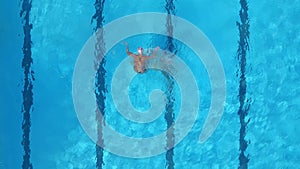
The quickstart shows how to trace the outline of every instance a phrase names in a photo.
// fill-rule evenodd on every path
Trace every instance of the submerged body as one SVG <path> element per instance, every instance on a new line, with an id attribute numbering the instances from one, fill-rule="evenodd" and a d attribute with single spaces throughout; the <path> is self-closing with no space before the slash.
<path id="1" fill-rule="evenodd" d="M 154 51 L 151 56 L 149 56 L 143 55 L 143 50 L 142 48 L 138 48 L 138 54 L 135 54 L 129 51 L 128 43 L 125 43 L 126 47 L 126 51 L 127 55 L 134 58 L 134 71 L 136 71 L 138 73 L 144 73 L 146 71 L 146 67 L 145 63 L 147 59 L 148 60 L 154 58 L 159 48 L 160 47 L 156 47 Z"/>
<path id="2" fill-rule="evenodd" d="M 144 73 L 146 70 L 145 62 L 145 58 L 137 56 L 138 57 L 134 57 L 134 70 L 139 73 Z"/>

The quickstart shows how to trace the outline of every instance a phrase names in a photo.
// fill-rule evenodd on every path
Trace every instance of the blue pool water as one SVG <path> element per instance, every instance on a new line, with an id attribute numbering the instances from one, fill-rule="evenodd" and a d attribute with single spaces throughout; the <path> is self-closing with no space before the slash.
<path id="1" fill-rule="evenodd" d="M 200 109 L 196 121 L 191 130 L 178 145 L 174 147 L 172 156 L 168 156 L 164 153 L 149 158 L 129 158 L 119 156 L 104 150 L 101 167 L 109 169 L 120 168 L 173 168 L 177 169 L 220 168 L 236 168 L 248 166 L 248 168 L 300 168 L 300 131 L 298 127 L 300 106 L 300 25 L 298 21 L 300 16 L 300 1 L 276 0 L 272 2 L 248 2 L 249 28 L 249 51 L 247 52 L 246 79 L 247 86 L 246 97 L 249 101 L 250 108 L 245 119 L 251 121 L 247 124 L 244 138 L 248 145 L 244 153 L 250 158 L 248 163 L 239 159 L 241 155 L 240 122 L 239 108 L 240 104 L 240 66 L 237 52 L 239 45 L 240 35 L 236 21 L 240 22 L 239 11 L 241 7 L 239 1 L 208 1 L 188 0 L 186 1 L 174 1 L 176 15 L 190 22 L 205 33 L 216 49 L 223 65 L 226 78 L 226 99 L 223 116 L 215 131 L 209 139 L 203 143 L 198 142 L 200 133 L 208 113 L 211 100 L 211 88 L 207 72 L 203 64 L 189 47 L 175 40 L 177 55 L 187 64 L 195 76 L 200 94 Z M 31 67 L 34 72 L 33 91 L 33 106 L 31 113 L 30 150 L 30 161 L 34 168 L 80 169 L 85 168 L 96 168 L 96 151 L 95 144 L 84 131 L 75 113 L 72 97 L 72 77 L 76 60 L 84 44 L 93 33 L 96 26 L 96 21 L 90 22 L 95 12 L 94 1 L 39 1 L 33 0 L 30 13 L 32 52 L 33 63 Z M 23 102 L 22 93 L 24 89 L 24 74 L 21 63 L 24 56 L 22 49 L 24 41 L 23 20 L 19 15 L 21 9 L 20 2 L 10 2 L 1 0 L 0 11 L 0 44 L 1 48 L 0 67 L 0 169 L 22 168 L 24 152 L 22 142 L 22 123 L 23 117 L 22 106 Z M 163 114 L 153 122 L 146 124 L 137 124 L 123 118 L 117 111 L 109 91 L 105 103 L 105 120 L 117 131 L 125 135 L 139 138 L 154 136 L 166 130 L 167 124 Z M 137 110 L 146 111 L 151 107 L 148 98 L 152 90 L 157 89 L 167 92 L 166 79 L 160 71 L 150 70 L 145 74 L 137 74 L 128 88 L 130 101 Z M 139 1 L 105 0 L 103 9 L 104 25 L 126 15 L 144 12 L 159 12 L 166 13 L 166 1 Z M 105 66 L 106 74 L 105 83 L 110 84 L 115 71 L 122 60 L 126 57 L 125 46 L 119 42 L 107 53 Z M 132 50 L 140 46 L 151 48 L 157 46 L 166 49 L 166 37 L 149 34 L 145 34 L 126 38 Z M 179 115 L 181 103 L 180 90 L 176 83 L 173 90 L 175 120 Z M 106 85 L 107 91 L 111 89 L 110 85 Z"/>

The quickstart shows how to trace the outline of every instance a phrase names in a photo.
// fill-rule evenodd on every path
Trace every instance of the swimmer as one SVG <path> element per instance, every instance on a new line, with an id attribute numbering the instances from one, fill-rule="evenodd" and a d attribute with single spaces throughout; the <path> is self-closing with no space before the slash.
<path id="1" fill-rule="evenodd" d="M 155 48 L 151 55 L 152 56 L 149 56 L 143 55 L 143 48 L 139 47 L 138 50 L 138 54 L 135 54 L 129 51 L 128 43 L 126 41 L 125 43 L 126 47 L 126 51 L 127 55 L 133 57 L 134 59 L 134 70 L 138 73 L 144 73 L 146 70 L 145 61 L 151 59 L 152 59 L 156 56 L 157 52 L 160 48 L 158 47 Z"/>

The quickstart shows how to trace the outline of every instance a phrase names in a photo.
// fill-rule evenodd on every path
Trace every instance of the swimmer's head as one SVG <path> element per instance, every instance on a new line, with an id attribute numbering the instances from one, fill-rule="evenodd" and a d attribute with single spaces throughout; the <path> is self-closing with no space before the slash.
<path id="1" fill-rule="evenodd" d="M 143 49 L 144 48 L 140 47 L 138 49 L 138 54 L 142 55 L 141 54 L 143 53 Z"/>

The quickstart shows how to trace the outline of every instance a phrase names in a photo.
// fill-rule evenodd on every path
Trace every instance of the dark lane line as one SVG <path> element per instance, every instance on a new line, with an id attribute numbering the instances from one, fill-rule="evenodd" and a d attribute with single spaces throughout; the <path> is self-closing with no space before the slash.
<path id="1" fill-rule="evenodd" d="M 239 12 L 240 18 L 240 22 L 236 22 L 239 30 L 239 38 L 238 45 L 239 45 L 237 53 L 238 58 L 239 62 L 239 68 L 238 73 L 240 79 L 239 84 L 239 100 L 240 104 L 239 108 L 238 113 L 240 120 L 241 128 L 240 126 L 239 147 L 240 151 L 239 160 L 239 169 L 247 169 L 248 167 L 249 157 L 249 153 L 246 157 L 245 152 L 248 146 L 248 142 L 245 140 L 247 125 L 249 123 L 250 119 L 246 120 L 250 106 L 250 99 L 246 98 L 247 89 L 246 72 L 246 67 L 247 63 L 246 60 L 247 51 L 249 51 L 249 43 L 248 45 L 249 37 L 249 33 L 250 35 L 249 29 L 248 6 L 247 1 L 245 0 L 240 0 L 240 2 L 241 8 Z"/>
<path id="2" fill-rule="evenodd" d="M 31 6 L 32 2 L 31 0 L 25 0 L 21 1 L 22 4 L 20 14 L 21 19 L 22 17 L 24 36 L 24 41 L 22 49 L 24 57 L 23 58 L 22 63 L 22 67 L 24 71 L 24 87 L 22 92 L 23 100 L 22 111 L 23 115 L 22 128 L 23 132 L 22 139 L 21 145 L 22 144 L 24 152 L 23 158 L 22 169 L 32 169 L 33 167 L 32 163 L 30 161 L 30 156 L 31 152 L 30 145 L 30 134 L 31 122 L 30 113 L 32 109 L 33 103 L 33 95 L 32 88 L 33 90 L 34 73 L 31 69 L 31 64 L 33 63 L 31 48 L 31 33 L 32 25 L 30 22 L 30 18 L 29 18 L 32 5 Z"/>
<path id="3" fill-rule="evenodd" d="M 175 140 L 174 129 L 172 126 L 174 122 L 174 103 L 175 99 L 173 95 L 174 85 L 174 79 L 167 74 L 167 73 L 163 72 L 164 75 L 167 79 L 167 90 L 165 94 L 166 94 L 167 100 L 166 106 L 165 119 L 167 123 L 167 128 L 169 129 L 166 136 L 167 138 L 167 149 L 168 149 L 166 153 L 166 167 L 169 169 L 174 169 L 175 164 L 173 159 L 174 155 L 174 144 Z M 168 14 L 169 14 L 166 19 L 166 27 L 168 35 L 166 43 L 166 49 L 171 52 L 175 54 L 176 54 L 176 51 L 175 46 L 173 40 L 173 27 L 171 18 L 170 14 L 175 15 L 175 6 L 173 2 L 173 0 L 166 0 L 166 3 L 165 8 Z"/>
<path id="4" fill-rule="evenodd" d="M 175 46 L 173 42 L 173 25 L 171 20 L 171 16 L 169 15 L 173 15 L 177 14 L 175 12 L 175 6 L 173 0 L 166 0 L 166 4 L 165 8 L 167 12 L 167 14 L 169 14 L 167 18 L 167 22 L 166 26 L 168 35 L 166 45 L 167 43 L 167 48 L 170 52 L 174 52 L 175 55 L 177 51 L 176 50 Z"/>
<path id="5" fill-rule="evenodd" d="M 105 66 L 106 60 L 104 56 L 105 49 L 104 46 L 103 32 L 100 28 L 104 27 L 103 26 L 104 21 L 104 17 L 103 13 L 105 0 L 96 0 L 94 4 L 94 6 L 96 10 L 95 14 L 92 17 L 92 21 L 90 22 L 96 21 L 96 28 L 95 26 L 94 30 L 96 33 L 97 41 L 95 47 L 95 63 L 94 68 L 97 70 L 95 86 L 95 91 L 97 102 L 98 108 L 96 112 L 97 128 L 97 135 L 98 135 L 96 147 L 96 168 L 98 169 L 102 169 L 105 164 L 104 163 L 103 157 L 104 149 L 103 150 L 104 142 L 102 128 L 104 124 L 105 106 L 105 102 L 107 90 L 105 84 L 105 79 L 106 73 Z M 100 63 L 100 59 L 103 57 L 102 61 Z M 98 145 L 102 145 L 102 147 L 100 146 Z"/>

